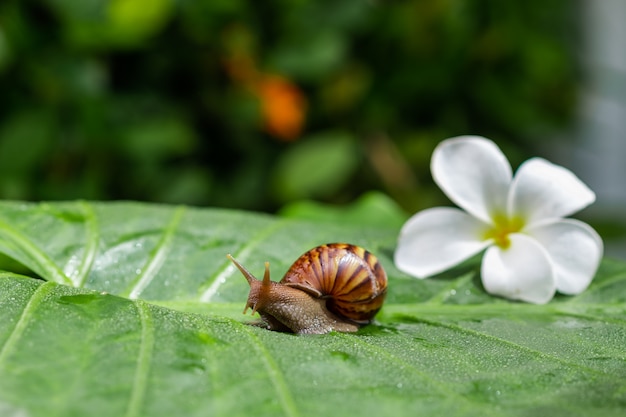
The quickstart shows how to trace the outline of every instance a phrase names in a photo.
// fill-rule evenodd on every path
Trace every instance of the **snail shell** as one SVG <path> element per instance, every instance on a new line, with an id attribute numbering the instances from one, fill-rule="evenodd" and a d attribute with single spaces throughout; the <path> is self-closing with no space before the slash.
<path id="1" fill-rule="evenodd" d="M 352 332 L 358 330 L 360 325 L 370 323 L 383 304 L 386 295 L 387 281 L 386 273 L 375 256 L 363 248 L 353 245 L 341 243 L 333 243 L 319 246 L 310 250 L 299 257 L 286 273 L 280 282 L 271 281 L 269 277 L 269 266 L 267 262 L 263 281 L 257 279 L 232 257 L 227 255 L 247 279 L 251 288 L 244 312 L 249 308 L 260 314 L 263 326 L 271 330 L 288 331 L 301 334 L 308 333 L 320 334 L 335 331 Z"/>

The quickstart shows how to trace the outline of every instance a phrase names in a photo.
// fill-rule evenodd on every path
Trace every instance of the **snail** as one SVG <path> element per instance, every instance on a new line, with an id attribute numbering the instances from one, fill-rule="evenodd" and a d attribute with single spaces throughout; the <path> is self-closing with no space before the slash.
<path id="1" fill-rule="evenodd" d="M 265 262 L 265 272 L 262 281 L 256 278 L 229 254 L 227 256 L 246 278 L 250 286 L 250 291 L 243 314 L 250 308 L 261 315 L 261 325 L 270 330 L 289 332 L 300 334 L 323 334 L 331 331 L 354 332 L 362 325 L 370 323 L 381 307 L 386 296 L 387 280 L 385 271 L 374 255 L 362 248 L 354 245 L 342 243 L 333 243 L 316 247 L 301 255 L 289 269 L 280 282 L 270 281 L 269 262 Z"/>

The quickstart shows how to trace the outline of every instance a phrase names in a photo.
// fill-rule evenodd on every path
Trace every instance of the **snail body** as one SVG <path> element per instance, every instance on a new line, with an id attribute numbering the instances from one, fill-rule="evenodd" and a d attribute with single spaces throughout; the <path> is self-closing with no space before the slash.
<path id="1" fill-rule="evenodd" d="M 386 273 L 374 255 L 359 246 L 341 243 L 333 243 L 319 246 L 310 250 L 299 257 L 289 269 L 280 282 L 270 281 L 269 263 L 265 262 L 265 272 L 262 281 L 256 278 L 230 255 L 228 257 L 242 273 L 250 285 L 250 291 L 244 312 L 249 308 L 260 314 L 263 326 L 271 330 L 292 332 L 300 334 L 323 334 L 331 331 L 354 332 L 362 325 L 370 323 L 382 305 L 386 294 L 387 280 Z"/>

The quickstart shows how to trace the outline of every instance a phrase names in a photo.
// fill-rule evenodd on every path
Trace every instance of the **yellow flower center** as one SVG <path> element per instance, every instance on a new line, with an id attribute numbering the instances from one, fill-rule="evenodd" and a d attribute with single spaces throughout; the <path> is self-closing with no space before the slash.
<path id="1" fill-rule="evenodd" d="M 524 221 L 518 217 L 509 218 L 504 215 L 497 214 L 492 217 L 494 223 L 493 227 L 487 230 L 483 236 L 485 240 L 489 239 L 493 239 L 495 244 L 503 249 L 507 249 L 511 245 L 509 234 L 518 232 L 524 227 Z"/>

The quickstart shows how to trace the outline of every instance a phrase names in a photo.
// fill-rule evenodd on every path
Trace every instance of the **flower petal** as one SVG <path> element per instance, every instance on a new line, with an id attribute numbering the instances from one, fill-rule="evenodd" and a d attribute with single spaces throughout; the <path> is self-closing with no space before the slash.
<path id="1" fill-rule="evenodd" d="M 488 222 L 494 213 L 506 213 L 506 202 L 508 191 L 512 176 L 510 164 L 497 146 L 490 140 L 476 136 L 462 136 L 445 140 L 439 144 L 433 153 L 431 164 L 431 171 L 435 181 L 446 195 L 457 205 L 481 220 Z"/>
<path id="2" fill-rule="evenodd" d="M 506 249 L 495 246 L 490 247 L 483 258 L 481 271 L 483 284 L 487 292 L 511 299 L 524 301 L 539 304 L 543 304 L 549 301 L 554 295 L 556 288 L 554 269 L 547 252 L 537 241 L 530 237 L 520 234 L 510 234 L 511 245 Z"/>
<path id="3" fill-rule="evenodd" d="M 522 164 L 519 168 L 512 182 L 509 199 L 509 212 L 511 216 L 519 216 L 525 219 L 528 225 L 541 221 L 564 217 L 582 209 L 595 201 L 595 194 L 569 170 L 540 158 L 532 158 Z"/>
<path id="4" fill-rule="evenodd" d="M 595 230 L 585 223 L 572 219 L 567 219 L 543 225 L 525 231 L 533 237 L 547 250 L 555 268 L 557 290 L 562 293 L 571 295 L 580 293 L 588 287 L 596 272 L 603 254 L 603 242 Z"/>
<path id="5" fill-rule="evenodd" d="M 418 213 L 409 219 L 404 225 L 400 233 L 398 245 L 394 255 L 395 265 L 402 271 L 419 278 L 423 278 L 445 270 L 463 261 L 482 250 L 490 244 L 490 240 L 482 241 L 481 237 L 488 226 L 456 208 L 440 207 L 425 210 Z"/>

